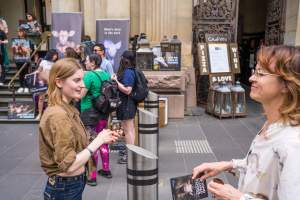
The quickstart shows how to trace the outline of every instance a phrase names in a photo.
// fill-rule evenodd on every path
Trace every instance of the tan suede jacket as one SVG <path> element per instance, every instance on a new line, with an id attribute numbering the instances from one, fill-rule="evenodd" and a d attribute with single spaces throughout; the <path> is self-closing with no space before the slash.
<path id="1" fill-rule="evenodd" d="M 68 168 L 72 165 L 76 158 L 76 154 L 86 148 L 88 144 L 88 135 L 85 129 L 83 124 L 80 119 L 79 113 L 74 106 L 63 103 L 62 105 L 51 106 L 47 108 L 43 115 L 39 125 L 39 154 L 40 158 L 41 166 L 45 172 L 49 176 L 53 176 L 62 173 L 66 172 Z"/>

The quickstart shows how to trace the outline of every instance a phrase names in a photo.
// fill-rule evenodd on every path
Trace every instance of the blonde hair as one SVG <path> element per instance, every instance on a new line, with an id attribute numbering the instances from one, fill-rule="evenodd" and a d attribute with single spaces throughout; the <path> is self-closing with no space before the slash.
<path id="1" fill-rule="evenodd" d="M 300 124 L 300 50 L 295 47 L 289 46 L 280 45 L 280 46 L 263 47 L 259 50 L 257 55 L 257 59 L 260 65 L 265 69 L 271 73 L 278 74 L 280 78 L 284 83 L 286 87 L 287 91 L 284 95 L 284 100 L 279 110 L 282 120 L 296 126 Z"/>
<path id="2" fill-rule="evenodd" d="M 49 106 L 60 105 L 62 104 L 63 100 L 62 101 L 62 96 L 61 89 L 56 85 L 56 81 L 57 79 L 64 80 L 73 75 L 77 72 L 77 70 L 81 69 L 81 67 L 79 63 L 76 59 L 72 58 L 64 58 L 54 63 L 50 71 L 49 79 L 48 92 L 48 100 Z"/>

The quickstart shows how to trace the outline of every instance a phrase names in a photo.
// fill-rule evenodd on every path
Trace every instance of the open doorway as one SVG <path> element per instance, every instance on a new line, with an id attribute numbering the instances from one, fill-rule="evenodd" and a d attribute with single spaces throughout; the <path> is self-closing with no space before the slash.
<path id="1" fill-rule="evenodd" d="M 267 15 L 268 0 L 241 0 L 239 6 L 239 13 L 238 24 L 237 39 L 240 49 L 240 59 L 241 57 L 240 64 L 241 68 L 240 81 L 245 84 L 249 86 L 249 78 L 251 74 L 252 69 L 255 68 L 256 63 L 255 59 L 256 53 L 260 46 L 265 43 L 265 35 Z"/>
<path id="2" fill-rule="evenodd" d="M 251 71 L 255 68 L 256 62 L 256 54 L 261 45 L 274 45 L 283 44 L 283 41 L 285 29 L 285 23 L 286 5 L 286 0 L 240 0 L 239 7 L 237 39 L 240 49 L 240 55 L 241 59 L 240 62 L 241 68 L 240 81 L 245 84 L 249 86 L 249 78 L 251 75 Z"/>

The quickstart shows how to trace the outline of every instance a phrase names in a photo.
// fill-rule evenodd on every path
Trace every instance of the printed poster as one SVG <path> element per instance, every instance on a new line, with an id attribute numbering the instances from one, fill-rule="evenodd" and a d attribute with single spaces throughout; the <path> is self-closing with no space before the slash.
<path id="1" fill-rule="evenodd" d="M 10 102 L 8 105 L 8 119 L 34 119 L 35 115 L 35 109 L 33 101 L 29 102 L 30 101 L 26 101 L 22 102 L 14 102 L 16 103 Z"/>
<path id="2" fill-rule="evenodd" d="M 74 12 L 75 13 L 52 13 L 52 27 L 51 48 L 58 50 L 60 56 L 63 56 L 64 52 L 67 47 L 78 48 L 81 42 L 82 30 L 82 13 L 78 13 Z"/>
<path id="3" fill-rule="evenodd" d="M 129 36 L 129 19 L 100 19 L 96 20 L 96 39 L 97 43 L 103 43 L 106 49 L 106 57 L 111 63 L 114 69 L 115 74 L 116 73 L 118 69 L 120 60 L 122 53 L 126 50 L 128 50 Z"/>

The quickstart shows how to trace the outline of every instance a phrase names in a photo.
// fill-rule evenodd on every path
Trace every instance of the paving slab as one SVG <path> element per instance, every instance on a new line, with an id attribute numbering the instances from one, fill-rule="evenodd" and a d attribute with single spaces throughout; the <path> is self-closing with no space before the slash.
<path id="1" fill-rule="evenodd" d="M 171 200 L 172 198 L 169 178 L 191 174 L 194 167 L 205 162 L 211 162 L 225 160 L 230 160 L 233 158 L 242 158 L 247 152 L 252 140 L 262 125 L 265 119 L 262 114 L 261 107 L 251 100 L 248 107 L 249 109 L 249 116 L 242 118 L 220 120 L 210 115 L 206 114 L 203 108 L 193 108 L 184 119 L 169 120 L 169 124 L 164 128 L 160 129 L 159 136 L 159 199 L 164 200 Z M 43 198 L 43 191 L 46 181 L 46 176 L 41 169 L 38 156 L 38 129 L 36 124 L 23 124 L 19 125 L 9 124 L 0 124 L 0 189 L 1 199 L 10 200 L 35 200 Z M 99 199 L 110 200 L 127 200 L 126 165 L 117 164 L 118 154 L 114 152 L 110 154 L 110 162 L 113 179 L 107 179 L 99 176 L 97 177 L 98 185 L 95 187 L 86 186 L 83 196 L 87 200 Z M 227 173 L 223 173 L 218 177 L 235 186 L 237 185 L 237 178 Z M 210 195 L 207 199 L 212 199 Z"/>

